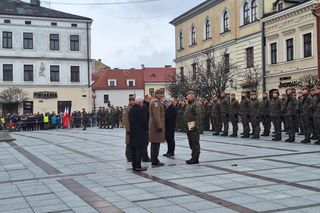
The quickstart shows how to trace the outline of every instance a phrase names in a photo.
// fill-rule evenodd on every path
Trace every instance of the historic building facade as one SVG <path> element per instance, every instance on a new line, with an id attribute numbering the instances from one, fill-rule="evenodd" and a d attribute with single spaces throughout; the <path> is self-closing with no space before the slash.
<path id="1" fill-rule="evenodd" d="M 229 61 L 228 62 L 236 65 L 238 74 L 230 84 L 233 88 L 228 90 L 233 92 L 236 87 L 236 93 L 240 93 L 244 86 L 243 73 L 250 69 L 254 69 L 260 72 L 262 68 L 262 48 L 261 19 L 263 15 L 263 10 L 267 11 L 271 9 L 269 0 L 264 6 L 262 0 L 208 0 L 171 21 L 171 24 L 175 26 L 176 44 L 176 65 L 177 73 L 188 73 L 194 75 L 196 67 L 194 63 L 205 63 L 207 59 L 204 52 L 210 48 L 214 49 L 214 59 L 221 60 L 222 53 Z"/>
<path id="2" fill-rule="evenodd" d="M 20 88 L 27 93 L 27 100 L 22 103 L 0 103 L 0 107 L 3 111 L 24 113 L 25 112 L 41 113 L 50 112 L 63 112 L 66 107 L 70 110 L 81 110 L 82 107 L 90 111 L 92 107 L 91 100 L 91 91 L 90 87 L 91 81 L 91 29 L 92 19 L 57 11 L 42 7 L 39 0 L 33 0 L 29 3 L 17 0 L 2 0 L 0 6 L 0 92 L 11 87 L 16 87 Z"/>
<path id="3" fill-rule="evenodd" d="M 302 77 L 309 74 L 316 74 L 318 71 L 318 56 L 317 37 L 319 36 L 317 33 L 317 18 L 313 13 L 313 9 L 318 1 L 298 1 L 294 3 L 290 1 L 279 0 L 274 3 L 273 11 L 265 16 L 263 20 L 265 24 L 265 33 L 266 41 L 265 45 L 266 65 L 266 71 L 267 91 L 271 91 L 274 89 L 278 89 L 283 93 L 287 87 L 299 87 Z"/>

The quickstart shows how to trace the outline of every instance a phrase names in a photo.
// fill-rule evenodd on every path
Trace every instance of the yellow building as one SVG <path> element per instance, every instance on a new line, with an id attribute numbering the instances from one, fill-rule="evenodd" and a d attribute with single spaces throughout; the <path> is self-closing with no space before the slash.
<path id="1" fill-rule="evenodd" d="M 281 93 L 284 93 L 286 88 L 290 87 L 294 87 L 298 88 L 300 85 L 300 78 L 307 74 L 311 73 L 315 74 L 318 70 L 317 25 L 317 18 L 313 14 L 313 8 L 318 1 L 313 0 L 309 1 L 303 1 L 299 3 L 288 3 L 288 1 L 280 0 L 275 1 L 272 13 L 266 15 L 263 21 L 265 25 L 266 49 L 265 47 L 266 57 L 266 69 L 267 91 L 271 91 L 274 89 L 279 89 Z"/>
<path id="2" fill-rule="evenodd" d="M 262 35 L 261 30 L 262 28 L 261 19 L 263 15 L 263 10 L 268 11 L 272 9 L 272 4 L 269 0 L 263 5 L 263 0 L 208 0 L 193 8 L 170 22 L 175 27 L 176 47 L 176 65 L 177 73 L 190 73 L 194 74 L 196 72 L 194 63 L 206 63 L 207 59 L 203 52 L 210 48 L 214 49 L 214 57 L 218 59 L 225 52 L 231 63 L 236 65 L 239 74 L 229 84 L 228 90 L 239 94 L 242 89 L 242 85 L 244 82 L 242 73 L 248 69 L 253 69 L 262 70 Z M 230 88 L 231 84 L 236 90 Z"/>

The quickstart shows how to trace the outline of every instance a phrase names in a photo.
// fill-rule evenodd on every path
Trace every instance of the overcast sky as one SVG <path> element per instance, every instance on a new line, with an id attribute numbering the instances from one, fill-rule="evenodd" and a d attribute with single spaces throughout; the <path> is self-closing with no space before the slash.
<path id="1" fill-rule="evenodd" d="M 138 0 L 51 0 L 51 8 L 75 14 L 89 17 L 93 19 L 92 32 L 92 58 L 98 59 L 101 58 L 104 63 L 112 67 L 125 68 L 138 68 L 143 64 L 150 67 L 169 65 L 174 65 L 175 49 L 174 27 L 169 23 L 172 19 L 200 3 L 205 0 L 161 0 L 153 2 L 121 5 L 86 6 L 54 4 L 63 2 L 80 3 L 111 2 L 129 2 Z M 41 5 L 45 7 L 49 7 L 48 0 L 42 1 Z"/>

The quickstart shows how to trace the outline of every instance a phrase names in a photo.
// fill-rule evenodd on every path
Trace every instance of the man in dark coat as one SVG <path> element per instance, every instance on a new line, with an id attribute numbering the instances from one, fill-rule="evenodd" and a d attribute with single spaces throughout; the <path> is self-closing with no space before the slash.
<path id="1" fill-rule="evenodd" d="M 132 170 L 135 171 L 145 171 L 148 169 L 146 168 L 141 166 L 141 162 L 146 145 L 148 142 L 147 132 L 148 130 L 148 125 L 143 107 L 143 99 L 141 98 L 136 98 L 135 103 L 132 107 L 129 112 L 130 133 L 130 145 L 132 153 Z"/>
<path id="2" fill-rule="evenodd" d="M 164 102 L 165 106 L 165 138 L 168 146 L 168 150 L 166 154 L 165 154 L 162 156 L 170 157 L 174 156 L 175 146 L 175 142 L 174 138 L 176 125 L 177 111 L 176 107 L 171 103 L 173 103 L 171 99 L 167 98 L 166 98 Z"/>
<path id="3" fill-rule="evenodd" d="M 149 128 L 149 106 L 152 99 L 152 96 L 148 95 L 146 95 L 143 102 L 143 107 L 145 115 L 147 120 L 148 126 Z M 148 144 L 147 142 L 143 156 L 143 162 L 151 162 L 151 160 L 148 154 Z"/>
<path id="4" fill-rule="evenodd" d="M 88 127 L 89 117 L 87 113 L 83 107 L 81 117 L 82 120 L 83 130 L 86 130 L 87 125 Z"/>

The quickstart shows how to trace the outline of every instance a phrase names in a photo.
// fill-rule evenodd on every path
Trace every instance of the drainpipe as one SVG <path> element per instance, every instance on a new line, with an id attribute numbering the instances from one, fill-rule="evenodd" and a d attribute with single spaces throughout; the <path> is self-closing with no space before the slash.
<path id="1" fill-rule="evenodd" d="M 89 34 L 89 22 L 87 22 L 87 69 L 88 69 L 87 73 L 88 77 L 87 75 L 88 79 L 88 87 L 89 89 L 91 85 L 89 84 L 91 83 L 90 78 L 91 80 L 90 71 L 90 46 L 89 41 L 90 43 Z"/>
<path id="2" fill-rule="evenodd" d="M 263 20 L 262 21 L 262 28 L 261 32 L 262 32 L 261 38 L 262 52 L 262 84 L 263 92 L 266 92 L 266 61 L 265 57 L 266 55 L 265 51 L 266 47 L 265 28 L 265 24 Z M 266 1 L 262 0 L 262 20 L 265 14 L 265 2 Z"/>

